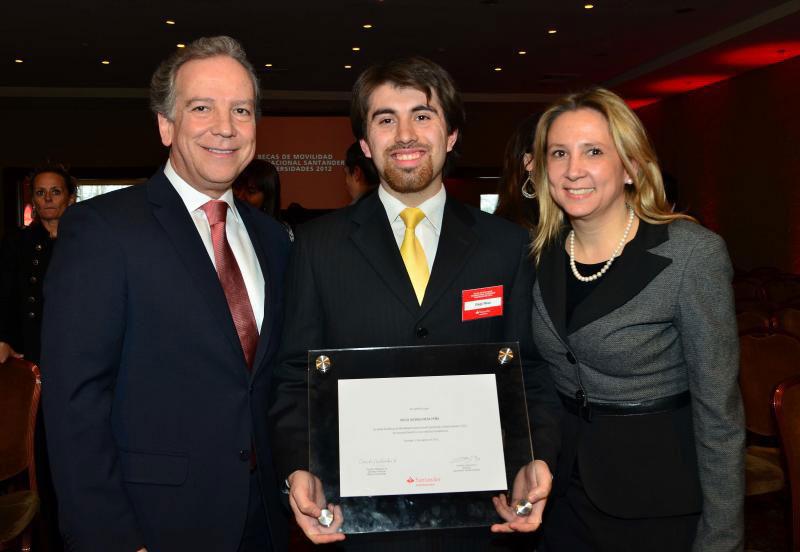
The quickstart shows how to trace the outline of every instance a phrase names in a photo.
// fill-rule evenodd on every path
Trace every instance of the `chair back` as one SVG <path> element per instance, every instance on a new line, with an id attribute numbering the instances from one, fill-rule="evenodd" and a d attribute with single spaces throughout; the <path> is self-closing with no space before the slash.
<path id="1" fill-rule="evenodd" d="M 10 358 L 4 363 L 0 363 L 0 436 L 0 481 L 10 478 L 27 469 L 29 474 L 30 488 L 36 490 L 35 470 L 33 453 L 34 445 L 34 435 L 41 388 L 39 368 L 33 363 L 22 359 Z"/>
<path id="2" fill-rule="evenodd" d="M 775 391 L 773 399 L 773 407 L 776 418 L 790 486 L 792 509 L 792 550 L 800 551 L 800 375 L 789 378 L 779 384 Z"/>
<path id="3" fill-rule="evenodd" d="M 764 292 L 768 300 L 774 303 L 782 303 L 796 298 L 800 298 L 800 279 L 793 277 L 781 277 L 765 282 L 763 285 Z"/>
<path id="4" fill-rule="evenodd" d="M 766 312 L 749 310 L 747 311 L 738 313 L 736 317 L 739 334 L 748 333 L 769 333 L 771 330 L 771 317 Z"/>
<path id="5" fill-rule="evenodd" d="M 740 371 L 739 382 L 745 410 L 745 422 L 747 430 L 762 436 L 773 437 L 777 435 L 777 429 L 773 417 L 771 402 L 775 388 L 782 381 L 800 373 L 800 340 L 781 333 L 773 334 L 748 334 L 740 336 Z"/>
<path id="6" fill-rule="evenodd" d="M 784 308 L 776 312 L 773 317 L 775 326 L 778 330 L 800 339 L 800 305 Z"/>

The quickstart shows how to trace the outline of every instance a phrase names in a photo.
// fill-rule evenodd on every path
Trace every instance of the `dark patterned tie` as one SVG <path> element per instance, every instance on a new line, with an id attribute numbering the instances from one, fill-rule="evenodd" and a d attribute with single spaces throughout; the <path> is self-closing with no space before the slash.
<path id="1" fill-rule="evenodd" d="M 240 341 L 248 368 L 252 371 L 254 359 L 259 337 L 258 331 L 252 307 L 240 269 L 227 240 L 225 227 L 228 205 L 225 201 L 211 200 L 201 207 L 207 216 L 211 231 L 216 268 Z"/>

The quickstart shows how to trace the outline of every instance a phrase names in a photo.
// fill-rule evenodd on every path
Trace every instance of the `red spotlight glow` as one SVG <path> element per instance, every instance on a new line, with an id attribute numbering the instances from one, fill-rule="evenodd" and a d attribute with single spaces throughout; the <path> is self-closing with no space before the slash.
<path id="1" fill-rule="evenodd" d="M 626 103 L 630 109 L 635 110 L 657 102 L 661 99 L 659 98 L 635 98 L 626 100 Z"/>
<path id="2" fill-rule="evenodd" d="M 719 55 L 718 61 L 727 65 L 745 68 L 752 68 L 759 67 L 781 62 L 796 56 L 800 55 L 800 41 L 786 41 L 782 42 L 777 42 L 752 45 L 725 52 Z"/>
<path id="3" fill-rule="evenodd" d="M 647 87 L 651 92 L 665 94 L 681 93 L 705 87 L 729 78 L 734 75 L 722 74 L 687 74 L 660 80 L 652 83 Z"/>

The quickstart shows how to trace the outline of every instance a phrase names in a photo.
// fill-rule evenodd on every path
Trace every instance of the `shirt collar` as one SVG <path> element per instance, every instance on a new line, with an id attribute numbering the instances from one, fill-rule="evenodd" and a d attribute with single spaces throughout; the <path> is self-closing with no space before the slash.
<path id="1" fill-rule="evenodd" d="M 210 200 L 215 199 L 199 191 L 186 182 L 175 170 L 168 159 L 164 168 L 164 174 L 170 182 L 181 198 L 188 211 L 191 213 L 199 209 Z M 239 215 L 234 203 L 234 196 L 230 188 L 218 199 L 227 203 L 233 215 L 237 221 L 241 221 Z"/>
<path id="2" fill-rule="evenodd" d="M 444 213 L 444 208 L 446 200 L 446 192 L 443 184 L 439 191 L 433 196 L 417 206 L 424 213 L 427 220 L 434 228 L 437 234 L 441 233 L 442 222 Z M 385 189 L 383 184 L 380 184 L 378 191 L 379 198 L 383 204 L 390 222 L 391 223 L 398 219 L 400 214 L 407 206 L 394 196 L 388 193 Z"/>

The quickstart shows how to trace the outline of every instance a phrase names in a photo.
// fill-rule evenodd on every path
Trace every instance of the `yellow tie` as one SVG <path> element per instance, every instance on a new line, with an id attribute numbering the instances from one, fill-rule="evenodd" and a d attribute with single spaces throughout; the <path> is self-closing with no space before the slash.
<path id="1" fill-rule="evenodd" d="M 415 234 L 415 229 L 418 223 L 423 220 L 425 216 L 424 212 L 417 208 L 406 208 L 399 214 L 406 227 L 404 238 L 400 248 L 400 252 L 419 302 L 422 303 L 425 291 L 429 278 L 429 270 L 425 253 L 420 243 Z"/>

